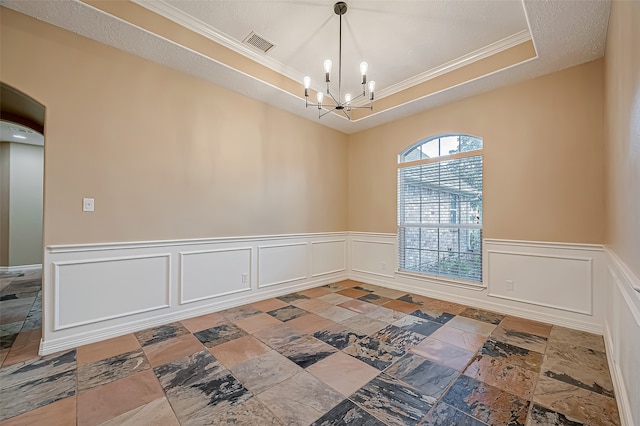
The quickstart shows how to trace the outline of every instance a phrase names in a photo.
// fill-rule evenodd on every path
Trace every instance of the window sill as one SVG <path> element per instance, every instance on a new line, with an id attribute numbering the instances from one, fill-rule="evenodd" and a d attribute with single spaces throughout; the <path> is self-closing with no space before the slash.
<path id="1" fill-rule="evenodd" d="M 394 272 L 398 275 L 413 279 L 430 282 L 438 284 L 462 288 L 469 290 L 478 291 L 486 290 L 487 286 L 484 283 L 459 279 L 445 277 L 426 274 L 397 270 Z"/>

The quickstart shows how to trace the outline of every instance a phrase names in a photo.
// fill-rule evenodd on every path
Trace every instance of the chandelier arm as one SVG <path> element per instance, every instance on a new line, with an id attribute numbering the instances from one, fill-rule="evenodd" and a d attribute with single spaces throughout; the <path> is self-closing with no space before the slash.
<path id="1" fill-rule="evenodd" d="M 334 108 L 330 109 L 320 109 L 319 112 L 319 118 L 321 118 L 326 115 L 336 110 L 335 106 Z M 320 112 L 323 111 L 325 112 Z"/>
<path id="2" fill-rule="evenodd" d="M 364 94 L 359 94 L 359 95 L 353 98 L 352 97 L 352 101 L 354 101 L 360 98 L 362 98 L 366 96 L 366 94 L 362 93 Z"/>
<path id="3" fill-rule="evenodd" d="M 362 78 L 361 82 L 362 86 L 362 92 L 355 97 L 345 95 L 345 101 L 341 102 L 342 90 L 342 17 L 347 11 L 347 4 L 343 1 L 339 1 L 333 5 L 335 14 L 339 15 L 339 47 L 338 70 L 338 90 L 337 97 L 331 92 L 329 74 L 331 67 L 331 60 L 325 60 L 326 88 L 326 93 L 333 101 L 332 105 L 322 103 L 322 97 L 320 92 L 318 97 L 319 103 L 309 103 L 309 96 L 308 91 L 310 84 L 310 77 L 304 77 L 305 91 L 305 103 L 306 107 L 318 107 L 319 119 L 330 112 L 341 111 L 348 120 L 351 120 L 350 113 L 352 109 L 368 109 L 373 111 L 374 85 L 374 80 L 369 83 L 369 106 L 352 106 L 352 102 L 361 98 L 367 97 L 366 75 L 367 69 L 367 63 L 363 62 L 360 67 Z"/>
<path id="4" fill-rule="evenodd" d="M 333 100 L 336 105 L 340 105 L 339 97 L 337 100 L 334 96 L 329 90 L 328 93 L 328 94 Z"/>

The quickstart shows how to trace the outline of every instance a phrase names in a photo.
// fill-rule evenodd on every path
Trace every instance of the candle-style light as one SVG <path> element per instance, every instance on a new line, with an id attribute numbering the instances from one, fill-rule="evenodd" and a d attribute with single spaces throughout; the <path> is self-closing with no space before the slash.
<path id="1" fill-rule="evenodd" d="M 373 110 L 373 106 L 375 85 L 375 81 L 369 81 L 367 86 L 367 81 L 368 63 L 364 61 L 360 63 L 360 71 L 361 77 L 362 93 L 354 98 L 350 93 L 345 94 L 344 101 L 341 101 L 341 85 L 342 69 L 341 65 L 342 53 L 342 15 L 346 14 L 347 10 L 347 4 L 341 1 L 334 4 L 334 13 L 339 15 L 340 21 L 339 34 L 338 83 L 338 91 L 336 96 L 331 92 L 330 83 L 331 81 L 330 76 L 333 64 L 330 59 L 326 59 L 323 64 L 325 74 L 326 94 L 334 102 L 329 104 L 323 104 L 324 96 L 323 91 L 318 91 L 316 98 L 318 103 L 314 104 L 309 102 L 309 90 L 311 86 L 311 77 L 305 76 L 303 80 L 305 91 L 305 99 L 307 107 L 312 106 L 318 107 L 320 118 L 330 112 L 335 111 L 342 111 L 347 119 L 351 120 L 350 113 L 353 108 L 364 108 Z M 369 105 L 365 106 L 354 106 L 353 101 L 367 96 L 367 88 L 369 93 Z"/>

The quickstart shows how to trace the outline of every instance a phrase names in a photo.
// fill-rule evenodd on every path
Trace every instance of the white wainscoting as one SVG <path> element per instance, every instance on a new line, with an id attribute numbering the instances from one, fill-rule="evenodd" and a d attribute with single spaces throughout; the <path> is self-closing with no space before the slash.
<path id="1" fill-rule="evenodd" d="M 389 240 L 388 234 L 367 234 L 353 233 L 350 243 L 351 249 L 351 256 L 350 263 L 352 272 L 361 273 L 388 278 L 395 278 L 393 272 L 396 268 L 396 260 L 397 252 L 395 234 L 393 240 Z"/>
<path id="2" fill-rule="evenodd" d="M 179 304 L 185 304 L 251 290 L 250 274 L 251 270 L 252 248 L 248 247 L 238 248 L 180 252 L 180 295 Z"/>
<path id="3" fill-rule="evenodd" d="M 338 240 L 316 241 L 311 243 L 312 251 L 311 259 L 312 263 L 311 268 L 311 277 L 317 277 L 334 273 L 345 272 L 347 268 L 346 264 L 347 260 L 347 239 Z"/>
<path id="4" fill-rule="evenodd" d="M 593 278 L 593 257 L 577 257 L 557 254 L 553 255 L 528 252 L 529 247 L 515 246 L 508 252 L 490 249 L 486 249 L 486 272 L 488 292 L 489 296 L 512 300 L 589 315 L 593 314 L 592 300 L 594 283 Z M 556 252 L 567 250 L 563 248 L 553 250 Z"/>
<path id="5" fill-rule="evenodd" d="M 446 280 L 435 277 L 426 277 L 397 271 L 397 234 L 387 234 L 352 232 L 350 236 L 350 261 L 349 278 L 481 308 L 578 329 L 603 334 L 603 306 L 593 302 L 602 298 L 606 271 L 606 257 L 603 247 L 598 245 L 550 243 L 485 239 L 483 250 L 483 284 Z M 506 280 L 513 281 L 513 291 L 506 291 Z"/>
<path id="6" fill-rule="evenodd" d="M 52 246 L 46 248 L 43 272 L 44 283 L 43 336 L 40 348 L 41 355 L 79 346 L 155 326 L 342 280 L 347 279 L 347 248 L 348 233 L 328 233 L 165 241 Z"/>
<path id="7" fill-rule="evenodd" d="M 605 341 L 610 369 L 615 388 L 616 398 L 621 419 L 623 425 L 640 425 L 640 359 L 640 292 L 635 289 L 640 289 L 640 278 L 634 275 L 629 269 L 616 255 L 613 251 L 607 249 L 608 261 L 607 287 L 605 301 L 606 305 L 605 328 Z"/>
<path id="8" fill-rule="evenodd" d="M 53 261 L 54 274 L 53 278 L 54 300 L 54 331 L 101 322 L 112 319 L 170 307 L 170 254 L 161 253 L 152 255 L 119 256 L 69 261 Z M 88 277 L 91 277 L 89 286 Z"/>
<path id="9" fill-rule="evenodd" d="M 258 263 L 259 261 L 258 287 L 261 288 L 298 281 L 304 280 L 308 277 L 307 256 L 307 243 L 295 243 L 259 246 Z"/>

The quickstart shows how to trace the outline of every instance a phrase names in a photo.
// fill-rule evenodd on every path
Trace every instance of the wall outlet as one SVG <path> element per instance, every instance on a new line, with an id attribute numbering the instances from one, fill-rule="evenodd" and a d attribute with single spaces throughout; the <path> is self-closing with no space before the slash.
<path id="1" fill-rule="evenodd" d="M 382 271 L 386 271 L 386 262 L 382 262 L 381 267 Z"/>
<path id="2" fill-rule="evenodd" d="M 94 198 L 83 198 L 83 211 L 86 212 L 93 212 L 94 210 Z"/>
<path id="3" fill-rule="evenodd" d="M 506 280 L 505 283 L 505 291 L 510 291 L 510 292 L 514 291 L 514 284 L 513 280 Z"/>
<path id="4" fill-rule="evenodd" d="M 247 283 L 248 278 L 248 274 L 246 273 L 242 273 L 242 283 Z"/>

